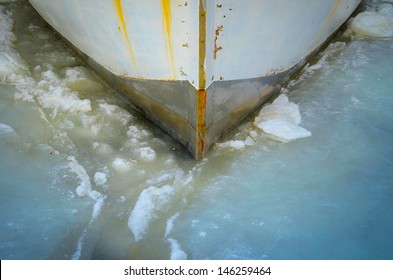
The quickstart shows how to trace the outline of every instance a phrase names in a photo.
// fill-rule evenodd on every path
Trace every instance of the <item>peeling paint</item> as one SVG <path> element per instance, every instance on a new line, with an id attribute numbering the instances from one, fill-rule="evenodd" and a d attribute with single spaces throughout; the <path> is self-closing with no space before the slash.
<path id="1" fill-rule="evenodd" d="M 214 60 L 217 58 L 217 52 L 221 50 L 222 48 L 221 46 L 217 46 L 217 40 L 220 34 L 220 31 L 223 31 L 223 25 L 219 25 L 221 26 L 218 26 L 215 32 L 214 49 L 214 56 L 213 54 Z"/>
<path id="2" fill-rule="evenodd" d="M 174 62 L 173 51 L 171 33 L 171 24 L 172 18 L 170 0 L 161 0 L 163 15 L 163 25 L 165 30 L 167 34 L 167 38 L 169 47 L 169 51 L 171 62 L 173 74 L 173 78 L 176 79 L 175 65 Z"/>
<path id="3" fill-rule="evenodd" d="M 124 16 L 121 0 L 114 0 L 114 5 L 115 3 L 116 10 L 121 26 L 118 26 L 118 30 L 120 33 L 122 29 L 124 33 L 124 34 L 127 44 L 133 63 L 135 67 L 136 68 L 137 68 L 134 55 L 133 52 L 129 38 L 125 21 Z"/>

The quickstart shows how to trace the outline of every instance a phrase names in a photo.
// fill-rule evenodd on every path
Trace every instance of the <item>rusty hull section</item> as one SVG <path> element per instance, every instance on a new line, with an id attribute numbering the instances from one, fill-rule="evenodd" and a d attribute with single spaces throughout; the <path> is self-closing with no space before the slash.
<path id="1" fill-rule="evenodd" d="M 272 95 L 278 91 L 283 80 L 289 75 L 291 71 L 260 78 L 229 81 L 217 81 L 212 83 L 207 90 L 197 90 L 187 81 L 162 81 L 135 79 L 115 75 L 90 58 L 85 54 L 79 53 L 97 72 L 101 76 L 111 84 L 129 103 L 133 105 L 149 119 L 183 145 L 195 159 L 200 160 L 207 156 L 212 147 L 221 137 L 269 99 Z"/>

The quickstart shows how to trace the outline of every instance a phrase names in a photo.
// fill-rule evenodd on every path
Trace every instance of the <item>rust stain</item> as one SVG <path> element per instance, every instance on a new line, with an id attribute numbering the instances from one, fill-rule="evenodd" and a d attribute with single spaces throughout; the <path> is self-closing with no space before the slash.
<path id="1" fill-rule="evenodd" d="M 173 75 L 174 79 L 176 79 L 175 64 L 174 66 L 173 50 L 171 34 L 171 23 L 172 19 L 171 10 L 170 0 L 161 0 L 163 15 L 163 25 L 165 26 L 165 30 L 167 34 L 167 38 L 169 46 L 169 50 L 172 67 Z"/>
<path id="2" fill-rule="evenodd" d="M 218 26 L 215 32 L 214 49 L 214 61 L 217 57 L 217 52 L 221 50 L 222 48 L 221 46 L 217 46 L 217 40 L 220 34 L 220 31 L 224 30 L 223 29 L 223 25 L 219 25 L 221 26 Z"/>
<path id="3" fill-rule="evenodd" d="M 320 33 L 323 33 L 324 31 L 327 27 L 330 21 L 334 15 L 342 1 L 343 0 L 336 0 L 324 23 Z"/>
<path id="4" fill-rule="evenodd" d="M 206 12 L 204 9 L 203 5 L 202 0 L 200 0 L 199 7 L 199 51 L 198 56 L 199 54 L 199 89 L 205 89 L 206 81 L 205 61 L 206 59 Z"/>
<path id="5" fill-rule="evenodd" d="M 128 47 L 133 63 L 136 69 L 136 64 L 133 52 L 129 38 L 125 21 L 124 16 L 121 0 L 114 0 L 114 2 L 118 16 L 121 26 L 122 27 L 118 26 L 119 33 L 123 28 L 125 38 L 127 42 Z"/>
<path id="6" fill-rule="evenodd" d="M 196 159 L 201 159 L 204 157 L 205 149 L 205 142 L 206 120 L 206 89 L 202 89 L 197 91 L 197 115 L 196 136 Z"/>
<path id="7" fill-rule="evenodd" d="M 196 117 L 196 136 L 195 159 L 203 159 L 205 152 L 205 142 L 206 120 L 206 71 L 205 67 L 206 51 L 206 11 L 203 4 L 202 0 L 200 0 L 199 3 L 199 50 L 198 54 L 199 58 L 199 81 L 197 94 L 196 99 L 196 110 L 197 108 Z"/>

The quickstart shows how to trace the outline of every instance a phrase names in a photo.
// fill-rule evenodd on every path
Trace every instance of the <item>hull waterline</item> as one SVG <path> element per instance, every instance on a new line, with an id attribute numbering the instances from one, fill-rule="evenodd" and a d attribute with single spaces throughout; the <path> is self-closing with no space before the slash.
<path id="1" fill-rule="evenodd" d="M 214 144 L 222 135 L 269 99 L 307 60 L 349 18 L 361 0 L 290 1 L 286 0 L 266 1 L 252 0 L 241 1 L 227 0 L 216 1 L 202 0 L 153 0 L 147 1 L 125 0 L 57 0 L 53 1 L 29 0 L 45 20 L 76 48 L 89 64 L 120 93 L 156 124 L 185 146 L 195 159 L 204 158 Z"/>

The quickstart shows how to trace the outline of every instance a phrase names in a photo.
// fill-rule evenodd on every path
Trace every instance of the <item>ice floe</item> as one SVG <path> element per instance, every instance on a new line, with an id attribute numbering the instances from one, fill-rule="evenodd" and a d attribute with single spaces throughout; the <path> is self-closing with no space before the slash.
<path id="1" fill-rule="evenodd" d="M 245 141 L 241 140 L 230 140 L 222 143 L 218 143 L 217 146 L 220 148 L 231 148 L 236 150 L 240 150 L 245 148 L 246 146 Z"/>
<path id="2" fill-rule="evenodd" d="M 393 19 L 386 17 L 383 13 L 367 11 L 359 14 L 355 17 L 351 23 L 351 29 L 356 33 L 360 35 L 372 37 L 393 37 Z"/>
<path id="3" fill-rule="evenodd" d="M 98 91 L 102 89 L 102 85 L 94 81 L 88 77 L 88 71 L 83 67 L 76 67 L 70 68 L 72 67 L 65 69 L 65 85 L 69 88 L 75 91 Z"/>
<path id="4" fill-rule="evenodd" d="M 133 161 L 127 160 L 123 158 L 118 157 L 114 159 L 112 163 L 112 166 L 116 171 L 121 172 L 125 172 L 130 171 L 133 165 Z"/>
<path id="5" fill-rule="evenodd" d="M 361 36 L 380 38 L 389 38 L 393 37 L 393 3 L 392 2 L 388 3 L 382 3 L 377 6 L 375 11 L 365 11 L 359 14 L 351 21 L 350 26 L 350 30 Z"/>
<path id="6" fill-rule="evenodd" d="M 311 136 L 311 132 L 300 126 L 301 120 L 301 116 L 299 108 L 295 103 L 290 102 L 286 94 L 287 89 L 283 89 L 281 94 L 277 97 L 276 97 L 272 103 L 264 105 L 259 112 L 252 123 L 247 124 L 242 128 L 240 128 L 241 132 L 237 133 L 233 139 L 220 143 L 215 144 L 219 149 L 228 148 L 232 150 L 242 150 L 249 146 L 254 146 L 261 137 L 263 135 L 268 136 L 273 139 L 282 142 L 287 142 Z"/>
<path id="7" fill-rule="evenodd" d="M 68 157 L 69 163 L 69 167 L 72 172 L 77 175 L 80 181 L 80 183 L 76 190 L 77 195 L 80 197 L 84 197 L 90 194 L 92 190 L 92 188 L 90 178 L 85 169 L 82 165 L 79 164 L 79 163 L 74 156 L 70 156 Z"/>
<path id="8" fill-rule="evenodd" d="M 270 119 L 272 120 L 267 120 L 257 124 L 257 127 L 261 129 L 266 133 L 270 135 L 275 139 L 282 142 L 288 142 L 294 140 L 311 136 L 311 132 L 299 126 L 284 119 Z"/>
<path id="9" fill-rule="evenodd" d="M 144 147 L 139 149 L 139 157 L 141 161 L 148 162 L 156 160 L 157 156 L 155 151 L 150 147 Z"/>
<path id="10" fill-rule="evenodd" d="M 98 186 L 104 186 L 107 182 L 107 174 L 106 174 L 102 172 L 96 172 L 94 175 L 94 183 Z"/>
<path id="11" fill-rule="evenodd" d="M 174 227 L 174 221 L 179 217 L 180 213 L 178 212 L 176 213 L 167 220 L 165 232 L 164 237 L 167 238 L 169 236 L 172 231 Z"/>
<path id="12" fill-rule="evenodd" d="M 157 174 L 157 176 L 146 181 L 148 185 L 141 193 L 136 203 L 131 211 L 128 222 L 128 226 L 133 234 L 136 242 L 142 240 L 149 227 L 153 222 L 161 217 L 167 212 L 169 207 L 175 198 L 177 196 L 185 190 L 183 189 L 193 181 L 193 173 L 190 171 L 186 173 L 178 168 L 177 169 L 167 170 L 163 173 Z M 166 239 L 173 229 L 173 222 L 178 216 L 178 214 L 174 214 L 171 218 L 168 219 L 165 231 L 165 237 Z"/>
<path id="13" fill-rule="evenodd" d="M 160 188 L 153 186 L 149 187 L 142 192 L 139 197 L 129 217 L 128 224 L 129 227 L 134 236 L 135 241 L 140 241 L 143 237 L 147 230 L 151 221 L 158 218 L 159 212 L 164 211 L 169 202 L 175 194 L 175 188 L 170 185 L 166 185 Z"/>
<path id="14" fill-rule="evenodd" d="M 311 136 L 311 132 L 299 126 L 301 121 L 301 117 L 299 109 L 297 105 L 292 102 L 290 102 L 285 94 L 281 94 L 270 104 L 267 105 L 262 108 L 258 116 L 256 117 L 254 122 L 255 126 L 278 141 L 287 142 L 294 140 Z"/>
<path id="15" fill-rule="evenodd" d="M 180 245 L 177 240 L 170 238 L 168 240 L 171 246 L 171 252 L 170 259 L 173 260 L 186 260 L 187 258 L 187 254 L 182 250 Z"/>
<path id="16" fill-rule="evenodd" d="M 16 40 L 15 34 L 12 32 L 13 26 L 13 21 L 10 12 L 5 11 L 3 7 L 0 7 L 0 82 L 14 84 L 21 80 L 25 79 L 26 75 L 28 72 L 28 68 L 26 64 L 17 51 L 13 47 Z"/>
<path id="17" fill-rule="evenodd" d="M 0 123 L 0 136 L 3 135 L 10 135 L 14 134 L 14 129 L 10 126 L 6 124 L 2 123 Z"/>

